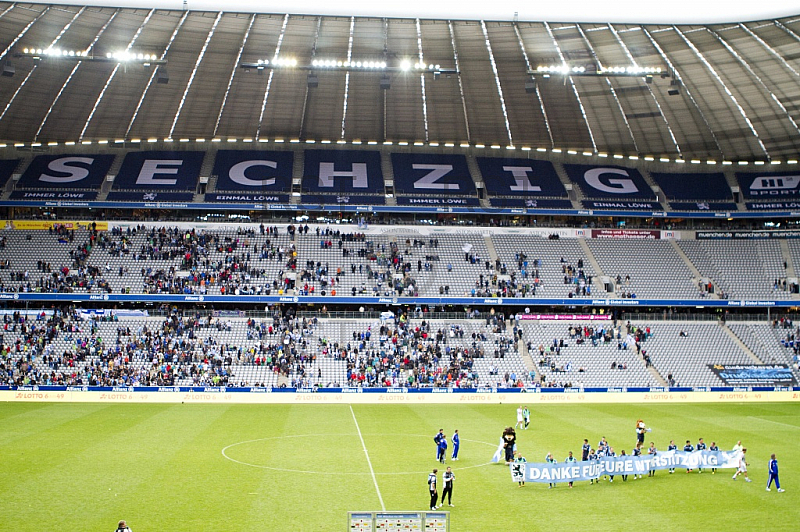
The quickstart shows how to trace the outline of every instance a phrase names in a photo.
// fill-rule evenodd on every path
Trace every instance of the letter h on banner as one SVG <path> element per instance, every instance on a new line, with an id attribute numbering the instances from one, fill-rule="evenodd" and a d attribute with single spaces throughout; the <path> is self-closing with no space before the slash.
<path id="1" fill-rule="evenodd" d="M 352 188 L 358 188 L 365 189 L 369 188 L 367 167 L 366 163 L 352 163 L 352 170 L 337 171 L 334 169 L 335 165 L 331 162 L 320 162 L 319 167 L 319 175 L 318 184 L 320 188 L 335 188 L 334 182 L 334 178 L 352 178 Z"/>
<path id="2" fill-rule="evenodd" d="M 372 151 L 338 150 L 305 150 L 304 155 L 304 167 L 303 190 L 310 192 L 323 192 L 328 193 L 335 192 L 341 194 L 350 192 L 379 194 L 383 192 L 383 178 L 380 159 L 380 152 Z"/>

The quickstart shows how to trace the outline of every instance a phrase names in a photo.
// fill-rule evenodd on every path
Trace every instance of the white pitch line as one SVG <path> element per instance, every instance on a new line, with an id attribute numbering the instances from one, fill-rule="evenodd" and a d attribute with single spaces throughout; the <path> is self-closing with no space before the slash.
<path id="1" fill-rule="evenodd" d="M 751 419 L 753 419 L 758 420 L 763 422 L 775 424 L 791 428 L 795 430 L 800 430 L 800 426 L 788 424 L 767 419 L 762 418 L 755 416 L 747 416 Z"/>
<path id="2" fill-rule="evenodd" d="M 382 511 L 386 511 L 386 509 L 377 481 L 376 475 L 373 468 L 360 428 L 353 409 L 351 404 L 349 406 L 350 410 L 363 448 L 373 481 L 378 496 Z"/>

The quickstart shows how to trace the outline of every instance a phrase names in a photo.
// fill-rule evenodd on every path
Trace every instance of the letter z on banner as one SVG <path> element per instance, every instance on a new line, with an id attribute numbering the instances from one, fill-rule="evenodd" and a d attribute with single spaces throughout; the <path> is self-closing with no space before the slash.
<path id="1" fill-rule="evenodd" d="M 395 191 L 402 194 L 419 194 L 474 195 L 476 191 L 474 182 L 469 172 L 465 156 L 460 155 L 417 154 L 392 153 L 391 158 L 394 175 L 394 183 Z"/>
<path id="2" fill-rule="evenodd" d="M 74 154 L 76 155 L 64 154 L 60 155 L 42 155 L 35 157 L 19 180 L 20 188 L 51 189 L 79 188 L 84 189 L 99 189 L 105 177 L 113 162 L 115 156 L 110 154 Z"/>
<path id="3" fill-rule="evenodd" d="M 607 166 L 564 164 L 565 169 L 571 180 L 579 186 L 587 198 L 631 198 L 655 200 L 655 195 L 637 169 L 617 166 Z"/>

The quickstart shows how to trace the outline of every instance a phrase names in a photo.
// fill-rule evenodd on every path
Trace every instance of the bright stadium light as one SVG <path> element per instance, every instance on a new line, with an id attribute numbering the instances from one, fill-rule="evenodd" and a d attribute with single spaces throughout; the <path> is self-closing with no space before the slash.
<path id="1" fill-rule="evenodd" d="M 277 57 L 272 59 L 259 59 L 254 62 L 240 62 L 239 67 L 246 70 L 255 69 L 261 71 L 266 69 L 287 68 L 292 68 L 300 70 L 327 71 L 362 71 L 385 72 L 409 72 L 413 69 L 420 72 L 437 76 L 442 73 L 447 74 L 454 74 L 458 72 L 455 68 L 445 67 L 437 63 L 427 63 L 419 62 L 412 64 L 409 60 L 405 59 L 395 64 L 390 64 L 383 60 L 363 58 L 349 59 L 325 58 L 313 59 L 305 65 L 294 58 Z"/>
<path id="2" fill-rule="evenodd" d="M 130 50 L 118 51 L 111 51 L 99 54 L 91 53 L 87 50 L 77 50 L 63 49 L 49 46 L 45 48 L 39 48 L 27 47 L 23 48 L 21 53 L 16 53 L 15 57 L 30 57 L 37 61 L 44 59 L 50 59 L 118 63 L 136 63 L 146 65 L 155 64 L 159 65 L 166 64 L 166 61 L 161 59 L 155 54 L 129 51 Z"/>
<path id="3" fill-rule="evenodd" d="M 668 72 L 663 68 L 659 66 L 650 66 L 644 67 L 636 65 L 624 66 L 605 66 L 599 67 L 593 63 L 574 65 L 565 64 L 540 65 L 527 71 L 528 75 L 547 78 L 553 75 L 586 76 L 589 77 L 647 77 L 649 82 L 655 74 L 664 77 L 668 76 Z"/>

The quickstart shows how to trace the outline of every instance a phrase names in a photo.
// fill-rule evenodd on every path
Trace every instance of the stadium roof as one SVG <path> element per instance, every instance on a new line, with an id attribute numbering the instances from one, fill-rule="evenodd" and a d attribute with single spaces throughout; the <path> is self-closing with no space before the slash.
<path id="1" fill-rule="evenodd" d="M 300 15 L 0 3 L 0 141 L 34 143 L 164 139 L 230 139 L 425 144 L 552 149 L 653 158 L 774 161 L 797 157 L 800 145 L 800 16 L 752 22 L 694 25 L 488 21 Z M 592 75 L 598 68 L 661 68 L 664 76 Z M 156 61 L 107 61 L 107 54 L 126 51 L 156 56 Z M 585 73 L 567 76 L 540 72 L 539 65 L 585 69 Z M 439 73 L 400 70 L 402 63 L 433 65 Z M 259 61 L 277 60 L 296 61 L 296 66 L 257 67 Z M 349 60 L 373 65 L 344 68 L 320 66 Z M 46 49 L 68 54 L 55 58 Z"/>
<path id="2" fill-rule="evenodd" d="M 572 0 L 568 2 L 538 2 L 514 0 L 487 2 L 483 0 L 406 0 L 402 2 L 365 2 L 361 0 L 341 0 L 334 2 L 323 0 L 305 0 L 301 2 L 282 0 L 266 2 L 258 0 L 231 0 L 225 3 L 225 10 L 249 13 L 282 13 L 337 16 L 477 20 L 569 21 L 574 22 L 684 24 L 702 24 L 740 22 L 792 16 L 800 13 L 800 0 L 764 0 L 760 2 L 733 2 L 717 0 L 673 0 L 669 2 L 644 2 L 640 0 L 618 0 L 603 2 L 595 0 Z M 109 0 L 91 0 L 83 5 L 168 9 L 181 10 L 216 11 L 220 6 L 216 0 L 127 0 L 109 2 Z M 68 5 L 75 3 L 68 0 L 60 0 L 52 3 Z"/>

